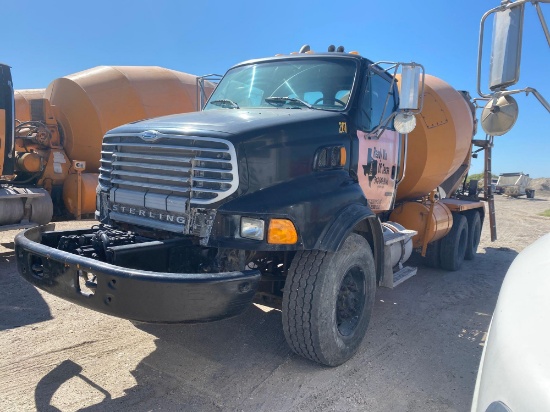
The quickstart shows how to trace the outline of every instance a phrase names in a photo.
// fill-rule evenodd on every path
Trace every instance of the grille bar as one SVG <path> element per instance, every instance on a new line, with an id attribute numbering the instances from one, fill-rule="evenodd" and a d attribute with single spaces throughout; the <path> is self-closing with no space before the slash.
<path id="1" fill-rule="evenodd" d="M 180 172 L 181 171 L 190 171 L 191 169 L 190 167 L 182 168 L 182 167 L 160 164 L 159 164 L 130 162 L 116 160 L 110 164 L 115 167 L 127 167 L 143 169 L 154 170 L 158 171 L 159 170 L 164 170 Z"/>
<path id="2" fill-rule="evenodd" d="M 162 149 L 167 149 L 177 151 L 203 152 L 229 153 L 229 150 L 222 150 L 213 148 L 203 147 L 182 146 L 170 145 L 161 145 Z M 152 144 L 126 143 L 111 143 L 105 142 L 103 143 L 105 146 L 109 146 L 124 147 L 128 148 L 137 147 L 143 149 L 154 151 L 155 147 L 159 147 Z"/>
<path id="3" fill-rule="evenodd" d="M 111 183 L 115 185 L 127 186 L 140 187 L 151 189 L 165 190 L 165 191 L 181 193 L 187 193 L 191 190 L 189 188 L 174 186 L 155 184 L 147 182 L 132 182 L 127 180 L 119 179 L 111 179 Z"/>
<path id="4" fill-rule="evenodd" d="M 111 175 L 123 176 L 126 177 L 144 179 L 160 180 L 164 181 L 177 182 L 188 183 L 190 179 L 177 176 L 163 175 L 150 173 L 132 172 L 130 171 L 116 170 L 111 171 Z"/>
<path id="5" fill-rule="evenodd" d="M 162 162 L 169 162 L 186 163 L 190 163 L 193 158 L 191 157 L 177 157 L 156 155 L 146 154 L 140 154 L 119 152 L 116 154 L 116 158 L 140 159 L 141 160 L 150 160 Z"/>

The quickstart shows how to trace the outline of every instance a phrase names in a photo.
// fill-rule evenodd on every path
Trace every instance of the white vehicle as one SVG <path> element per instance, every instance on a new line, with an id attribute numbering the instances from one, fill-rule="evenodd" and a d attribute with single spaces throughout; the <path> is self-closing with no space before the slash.
<path id="1" fill-rule="evenodd" d="M 550 411 L 550 329 L 548 325 L 550 318 L 550 253 L 550 234 L 547 234 L 522 251 L 511 265 L 504 280 L 493 315 L 480 364 L 471 408 L 472 412 Z M 534 89 L 529 87 L 518 90 L 508 90 L 508 87 L 515 85 L 519 77 L 524 8 L 528 0 L 502 0 L 499 6 L 487 12 L 483 17 L 481 23 L 478 65 L 478 94 L 489 100 L 484 109 L 482 126 L 489 136 L 502 135 L 512 128 L 517 116 L 517 104 L 511 95 L 523 92 L 533 94 L 550 113 L 550 104 Z M 494 13 L 493 38 L 491 50 L 490 93 L 482 93 L 480 86 L 480 79 L 484 21 Z M 539 3 L 550 3 L 550 0 L 530 0 L 536 9 L 547 41 L 550 46 L 550 32 L 543 16 Z M 520 174 L 507 174 L 516 182 Z M 501 174 L 496 190 L 504 182 Z M 528 197 L 534 197 L 533 190 Z"/>
<path id="2" fill-rule="evenodd" d="M 480 364 L 472 405 L 472 412 L 543 411 L 550 411 L 550 330 L 548 326 L 550 319 L 550 300 L 548 296 L 550 289 L 550 234 L 547 234 L 525 249 L 517 256 L 508 271 L 502 286 L 492 320 Z"/>

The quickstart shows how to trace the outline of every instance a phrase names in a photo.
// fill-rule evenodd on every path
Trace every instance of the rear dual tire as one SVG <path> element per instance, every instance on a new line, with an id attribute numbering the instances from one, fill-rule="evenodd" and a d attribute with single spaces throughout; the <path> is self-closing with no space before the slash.
<path id="1" fill-rule="evenodd" d="M 453 224 L 450 232 L 440 240 L 440 264 L 443 269 L 450 271 L 455 271 L 459 269 L 463 262 L 468 244 L 468 223 L 466 217 L 457 213 L 453 213 Z"/>
<path id="2" fill-rule="evenodd" d="M 453 213 L 453 224 L 450 232 L 443 238 L 428 245 L 424 262 L 429 267 L 436 268 L 440 267 L 446 270 L 453 271 L 459 270 L 464 260 L 472 260 L 475 258 L 480 241 L 482 225 L 480 213 L 475 210 L 464 212 L 464 215 L 457 213 Z"/>
<path id="3" fill-rule="evenodd" d="M 477 210 L 473 210 L 466 212 L 466 216 L 468 227 L 468 241 L 465 254 L 465 260 L 472 260 L 475 258 L 480 241 L 482 227 L 480 214 Z"/>

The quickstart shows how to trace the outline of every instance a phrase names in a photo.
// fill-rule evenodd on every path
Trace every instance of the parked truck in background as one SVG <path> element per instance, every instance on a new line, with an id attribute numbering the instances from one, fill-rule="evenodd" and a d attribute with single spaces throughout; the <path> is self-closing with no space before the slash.
<path id="1" fill-rule="evenodd" d="M 524 174 L 523 172 L 515 172 L 513 173 L 501 173 L 496 184 L 496 192 L 499 194 L 504 194 L 512 197 L 527 196 L 527 198 L 534 198 L 534 189 L 528 189 L 531 179 L 528 174 Z"/>
<path id="2" fill-rule="evenodd" d="M 101 66 L 56 79 L 46 89 L 14 90 L 8 65 L 2 65 L 3 104 L 7 115 L 3 134 L 0 138 L 0 173 L 1 177 L 0 198 L 0 230 L 48 223 L 55 216 L 67 215 L 77 217 L 94 213 L 102 137 L 110 129 L 135 120 L 176 113 L 193 111 L 197 109 L 197 76 L 158 67 Z M 206 83 L 206 92 L 211 92 L 213 85 Z"/>
<path id="3" fill-rule="evenodd" d="M 485 213 L 483 201 L 453 197 L 469 170 L 475 126 L 475 110 L 467 93 L 458 92 L 441 79 L 423 73 L 421 65 L 374 63 L 356 53 L 330 47 L 328 53 L 314 53 L 306 46 L 298 53 L 244 62 L 228 70 L 202 112 L 175 115 L 130 123 L 107 132 L 102 143 L 96 213 L 98 224 L 84 230 L 43 232 L 41 228 L 32 228 L 16 236 L 16 254 L 20 274 L 36 286 L 72 302 L 111 315 L 143 322 L 204 322 L 237 315 L 254 301 L 280 308 L 286 340 L 294 352 L 319 363 L 332 366 L 342 364 L 354 354 L 367 331 L 377 283 L 390 287 L 416 272 L 403 265 L 415 249 L 423 254 L 431 265 L 457 271 L 463 260 L 475 257 Z"/>

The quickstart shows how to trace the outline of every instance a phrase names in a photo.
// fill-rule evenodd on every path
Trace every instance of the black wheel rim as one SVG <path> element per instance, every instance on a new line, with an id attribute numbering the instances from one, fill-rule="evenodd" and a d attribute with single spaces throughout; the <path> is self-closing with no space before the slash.
<path id="1" fill-rule="evenodd" d="M 354 267 L 348 270 L 341 283 L 336 303 L 336 320 L 339 333 L 344 336 L 348 336 L 352 334 L 360 321 L 364 306 L 366 297 L 365 282 L 365 276 L 362 270 L 358 267 Z"/>

